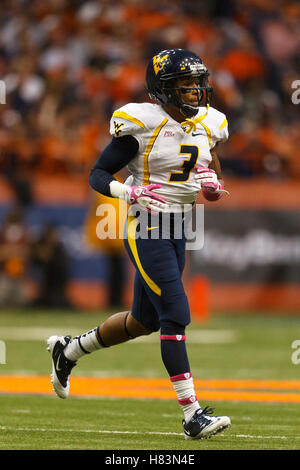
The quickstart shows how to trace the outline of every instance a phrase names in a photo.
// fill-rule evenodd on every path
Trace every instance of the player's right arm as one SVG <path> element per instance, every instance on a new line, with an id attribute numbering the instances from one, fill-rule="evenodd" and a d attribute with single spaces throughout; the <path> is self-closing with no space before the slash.
<path id="1" fill-rule="evenodd" d="M 137 203 L 148 210 L 163 211 L 166 207 L 166 198 L 152 191 L 161 187 L 161 185 L 130 186 L 119 182 L 113 176 L 137 156 L 141 140 L 139 134 L 139 127 L 138 120 L 134 118 L 130 121 L 131 116 L 126 113 L 121 112 L 122 117 L 115 116 L 113 120 L 113 128 L 111 125 L 112 141 L 104 150 L 91 171 L 89 179 L 90 184 L 93 189 L 100 193 L 110 197 L 114 197 L 125 200 L 129 204 L 133 204 Z M 119 135 L 122 131 L 122 136 Z"/>
<path id="2" fill-rule="evenodd" d="M 92 188 L 96 191 L 108 197 L 113 197 L 110 186 L 112 182 L 117 182 L 113 175 L 115 174 L 127 165 L 137 154 L 139 147 L 138 141 L 132 135 L 126 135 L 118 138 L 113 137 L 109 145 L 105 148 L 92 169 L 90 173 L 89 182 Z"/>

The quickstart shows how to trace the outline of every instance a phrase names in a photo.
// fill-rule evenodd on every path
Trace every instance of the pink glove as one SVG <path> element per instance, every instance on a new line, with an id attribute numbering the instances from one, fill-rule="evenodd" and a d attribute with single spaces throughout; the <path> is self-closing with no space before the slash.
<path id="1" fill-rule="evenodd" d="M 196 174 L 194 179 L 199 183 L 202 190 L 202 194 L 207 200 L 212 201 L 218 200 L 224 194 L 229 195 L 229 192 L 225 190 L 222 184 L 218 179 L 216 174 L 214 170 L 207 168 L 195 167 Z"/>
<path id="2" fill-rule="evenodd" d="M 150 211 L 163 212 L 167 207 L 167 198 L 156 193 L 151 190 L 156 189 L 162 188 L 160 184 L 149 184 L 151 185 L 139 186 L 127 186 L 125 194 L 125 201 L 129 204 L 138 204 L 143 207 Z"/>

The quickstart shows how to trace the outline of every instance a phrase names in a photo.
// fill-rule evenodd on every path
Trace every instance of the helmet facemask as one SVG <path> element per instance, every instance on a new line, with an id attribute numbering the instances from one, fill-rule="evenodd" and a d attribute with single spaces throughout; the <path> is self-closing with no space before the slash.
<path id="1" fill-rule="evenodd" d="M 175 79 L 165 81 L 162 91 L 166 98 L 165 104 L 174 106 L 178 108 L 185 117 L 190 118 L 196 115 L 200 106 L 206 106 L 209 104 L 212 88 L 208 86 L 208 78 L 209 72 L 198 74 L 183 75 L 182 78 L 186 76 L 193 79 L 198 82 L 197 88 L 184 86 L 177 87 L 177 78 Z M 182 98 L 182 95 L 196 89 L 197 90 L 198 100 L 197 98 L 198 103 L 197 106 L 194 106 L 185 102 Z"/>

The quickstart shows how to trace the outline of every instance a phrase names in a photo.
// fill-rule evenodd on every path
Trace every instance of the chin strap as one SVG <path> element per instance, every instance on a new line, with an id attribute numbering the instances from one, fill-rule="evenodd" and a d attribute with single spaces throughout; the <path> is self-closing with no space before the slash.
<path id="1" fill-rule="evenodd" d="M 185 131 L 186 133 L 190 133 L 192 131 L 196 131 L 196 127 L 197 123 L 199 123 L 204 126 L 202 122 L 203 119 L 207 116 L 209 109 L 209 104 L 207 104 L 206 109 L 206 113 L 203 115 L 202 115 L 195 119 L 188 118 L 181 123 L 181 125 L 183 128 L 188 126 L 188 127 Z"/>

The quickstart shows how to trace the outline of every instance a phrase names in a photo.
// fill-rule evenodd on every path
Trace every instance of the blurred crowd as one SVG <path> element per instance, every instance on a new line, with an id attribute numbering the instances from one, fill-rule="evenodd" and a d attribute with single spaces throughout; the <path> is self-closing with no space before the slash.
<path id="1" fill-rule="evenodd" d="M 71 308 L 71 304 L 68 298 L 67 289 L 69 278 L 69 260 L 65 249 L 60 239 L 58 230 L 54 225 L 48 224 L 44 226 L 37 237 L 33 237 L 29 230 L 23 209 L 18 206 L 13 206 L 7 213 L 0 229 L 0 307 L 35 307 L 58 308 Z M 32 279 L 34 283 L 34 290 L 30 289 L 27 279 Z"/>
<path id="2" fill-rule="evenodd" d="M 300 81 L 300 0 L 46 0 L 1 0 L 0 25 L 0 84 L 5 83 L 6 99 L 0 96 L 0 175 L 6 179 L 15 192 L 18 204 L 8 212 L 0 230 L 0 305 L 21 305 L 56 307 L 70 307 L 66 290 L 69 277 L 69 261 L 56 227 L 47 224 L 35 240 L 28 232 L 23 212 L 33 204 L 32 182 L 41 177 L 82 177 L 85 181 L 97 157 L 110 140 L 109 121 L 113 110 L 129 102 L 149 100 L 144 84 L 146 64 L 159 51 L 169 48 L 185 48 L 197 53 L 207 65 L 214 90 L 212 105 L 227 114 L 231 139 L 222 147 L 220 154 L 224 176 L 243 178 L 264 177 L 278 179 L 300 179 L 299 143 L 300 139 L 299 105 L 292 101 L 295 82 Z M 102 247 L 97 240 L 95 251 L 102 249 L 110 258 L 112 267 L 109 281 L 111 305 L 120 304 L 123 285 L 122 267 L 123 251 L 117 247 Z M 27 278 L 35 280 L 35 291 L 29 296 L 25 291 Z M 94 230 L 95 218 L 88 227 Z"/>
<path id="3" fill-rule="evenodd" d="M 204 60 L 211 73 L 211 83 L 215 91 L 212 105 L 226 113 L 229 121 L 231 138 L 222 151 L 223 171 L 228 175 L 247 178 L 262 176 L 277 178 L 300 178 L 300 164 L 298 145 L 300 136 L 299 107 L 291 102 L 292 82 L 300 78 L 300 4 L 298 0 L 168 0 L 46 0 L 2 0 L 0 18 L 0 79 L 6 83 L 6 104 L 0 104 L 0 170 L 26 200 L 30 201 L 30 193 L 25 181 L 37 175 L 87 175 L 96 158 L 109 141 L 108 126 L 112 110 L 128 102 L 149 100 L 144 87 L 145 68 L 150 58 L 162 49 L 178 47 L 194 51 Z"/>

